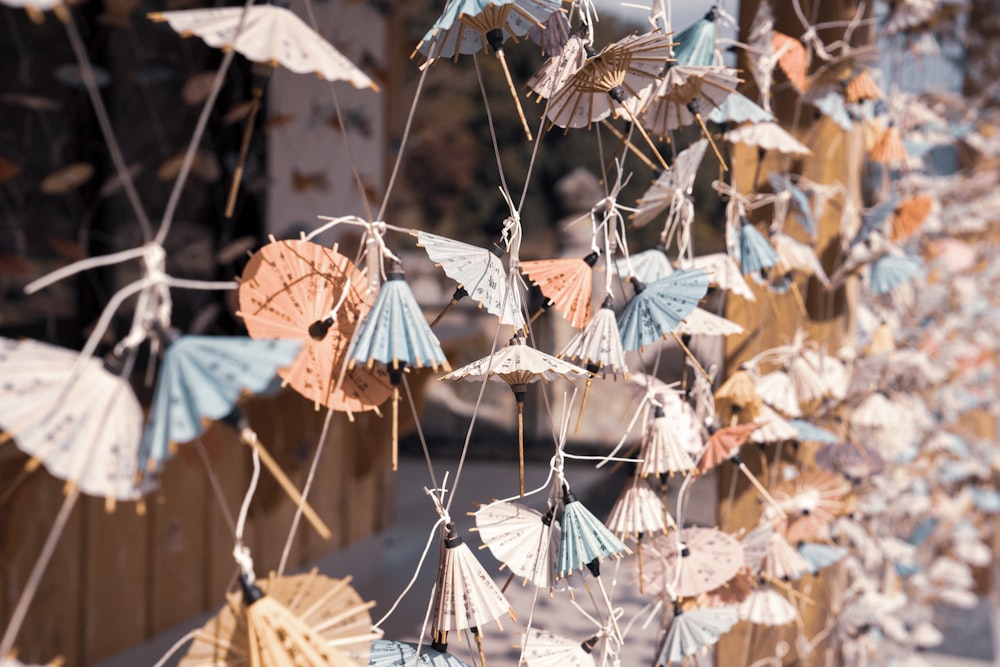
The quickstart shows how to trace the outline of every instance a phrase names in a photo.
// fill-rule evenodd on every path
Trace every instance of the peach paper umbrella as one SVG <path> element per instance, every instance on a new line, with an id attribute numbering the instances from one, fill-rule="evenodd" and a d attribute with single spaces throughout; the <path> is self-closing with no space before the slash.
<path id="1" fill-rule="evenodd" d="M 844 509 L 846 498 L 851 489 L 849 482 L 839 475 L 823 470 L 811 470 L 799 474 L 796 478 L 779 485 L 772 494 L 777 504 L 787 514 L 787 521 L 783 529 L 786 539 L 793 544 L 803 540 L 813 540 Z"/>
<path id="2" fill-rule="evenodd" d="M 727 533 L 713 528 L 690 527 L 666 536 L 656 536 L 647 543 L 647 550 L 652 552 L 646 567 L 645 577 L 646 585 L 655 591 L 669 594 L 673 597 L 693 597 L 717 588 L 733 578 L 744 565 L 743 551 L 738 541 Z"/>
<path id="3" fill-rule="evenodd" d="M 388 398 L 392 391 L 385 369 L 358 366 L 347 370 L 347 349 L 357 326 L 371 308 L 365 276 L 343 255 L 332 249 L 305 240 L 274 241 L 261 248 L 250 260 L 244 270 L 239 290 L 240 311 L 251 337 L 296 339 L 304 341 L 302 351 L 288 367 L 278 372 L 285 382 L 314 402 L 317 408 L 321 405 L 350 413 L 373 410 Z"/>
<path id="4" fill-rule="evenodd" d="M 521 269 L 541 291 L 549 302 L 542 308 L 553 307 L 562 312 L 570 325 L 577 329 L 582 329 L 590 319 L 593 284 L 593 268 L 599 256 L 598 252 L 592 252 L 582 259 L 572 258 L 555 259 L 521 262 Z"/>
<path id="5" fill-rule="evenodd" d="M 799 40 L 780 32 L 774 31 L 772 39 L 773 47 L 780 68 L 785 74 L 798 93 L 803 94 L 808 87 L 807 73 L 808 67 L 808 55 L 804 45 Z"/>
<path id="6" fill-rule="evenodd" d="M 753 422 L 748 424 L 738 424 L 720 428 L 711 433 L 698 463 L 698 468 L 701 473 L 706 473 L 723 461 L 731 459 L 749 439 L 751 434 L 758 428 L 763 425 L 762 422 Z"/>
<path id="7" fill-rule="evenodd" d="M 305 574 L 278 577 L 273 575 L 266 581 L 250 582 L 241 577 L 241 591 L 230 594 L 224 607 L 205 625 L 194 632 L 194 642 L 178 667 L 356 667 L 367 664 L 371 641 L 380 636 L 372 631 L 369 609 L 375 602 L 365 602 L 350 584 L 351 578 L 335 579 L 319 574 L 315 569 Z"/>

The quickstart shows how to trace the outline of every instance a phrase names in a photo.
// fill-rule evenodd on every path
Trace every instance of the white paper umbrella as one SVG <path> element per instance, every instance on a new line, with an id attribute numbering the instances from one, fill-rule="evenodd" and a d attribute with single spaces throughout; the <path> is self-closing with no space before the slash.
<path id="1" fill-rule="evenodd" d="M 774 530 L 772 522 L 763 522 L 747 533 L 739 540 L 743 550 L 746 567 L 757 576 L 763 569 L 764 563 Z"/>
<path id="2" fill-rule="evenodd" d="M 558 356 L 585 368 L 589 373 L 600 374 L 605 378 L 609 373 L 616 379 L 620 373 L 624 379 L 628 379 L 628 371 L 614 310 L 614 304 L 610 294 L 588 323 L 585 328 L 574 336 Z"/>
<path id="3" fill-rule="evenodd" d="M 595 667 L 596 663 L 592 653 L 598 638 L 594 637 L 583 642 L 566 638 L 547 631 L 531 628 L 522 638 L 524 661 L 528 667 Z"/>
<path id="4" fill-rule="evenodd" d="M 739 619 L 736 608 L 730 606 L 698 608 L 685 611 L 675 605 L 675 612 L 659 649 L 656 664 L 665 666 L 681 661 L 718 642 L 722 635 L 729 631 Z"/>
<path id="5" fill-rule="evenodd" d="M 789 418 L 800 417 L 802 414 L 795 388 L 791 378 L 784 370 L 778 370 L 765 374 L 759 378 L 755 385 L 758 393 L 765 402 Z"/>
<path id="6" fill-rule="evenodd" d="M 634 476 L 626 485 L 613 506 L 605 523 L 610 530 L 620 537 L 638 538 L 644 534 L 665 533 L 667 529 L 665 507 L 659 496 L 641 476 Z M 673 526 L 673 519 L 669 520 Z"/>
<path id="7" fill-rule="evenodd" d="M 423 247 L 432 261 L 443 269 L 446 275 L 457 282 L 461 290 L 491 313 L 499 317 L 500 323 L 511 325 L 520 330 L 525 324 L 521 296 L 518 290 L 510 288 L 510 282 L 502 261 L 503 251 L 496 243 L 486 249 L 421 231 L 416 233 L 418 246 Z"/>
<path id="8" fill-rule="evenodd" d="M 465 663 L 452 655 L 429 646 L 422 647 L 418 657 L 416 644 L 391 640 L 379 639 L 372 641 L 369 659 L 367 667 L 468 667 Z"/>
<path id="9" fill-rule="evenodd" d="M 800 142 L 775 122 L 771 121 L 745 124 L 726 132 L 723 137 L 731 143 L 738 143 L 758 148 L 767 151 L 775 151 L 785 154 L 806 156 L 812 154 L 812 150 Z"/>
<path id="10" fill-rule="evenodd" d="M 753 432 L 750 437 L 751 441 L 761 444 L 775 443 L 799 439 L 799 432 L 776 412 L 764 403 L 755 419 L 764 423 L 761 427 Z"/>
<path id="11" fill-rule="evenodd" d="M 646 430 L 640 446 L 639 457 L 642 462 L 638 464 L 637 471 L 641 476 L 678 473 L 686 474 L 697 467 L 689 452 L 685 442 L 680 440 L 674 426 L 674 421 L 682 416 L 672 412 L 670 417 L 661 407 L 657 406 Z"/>
<path id="12" fill-rule="evenodd" d="M 541 99 L 550 97 L 560 88 L 583 66 L 587 59 L 586 41 L 578 35 L 572 35 L 564 46 L 561 54 L 550 58 L 529 78 L 526 85 Z"/>
<path id="13" fill-rule="evenodd" d="M 764 586 L 753 591 L 748 598 L 741 603 L 738 610 L 740 620 L 745 620 L 759 625 L 772 626 L 781 626 L 793 623 L 797 616 L 797 609 L 783 595 L 769 586 Z"/>
<path id="14" fill-rule="evenodd" d="M 769 576 L 775 579 L 786 580 L 796 580 L 813 570 L 811 565 L 788 541 L 780 532 L 773 532 L 768 543 L 764 563 L 764 572 Z"/>
<path id="15" fill-rule="evenodd" d="M 739 335 L 744 332 L 743 327 L 731 320 L 719 316 L 699 307 L 690 312 L 674 331 L 680 335 L 721 336 Z"/>
<path id="16" fill-rule="evenodd" d="M 271 4 L 251 6 L 245 10 L 241 7 L 201 9 L 153 13 L 149 17 L 155 21 L 165 21 L 181 35 L 197 35 L 213 48 L 234 49 L 252 61 L 282 66 L 296 73 L 314 73 L 329 81 L 345 80 L 357 88 L 377 88 L 373 81 L 342 54 L 288 9 Z"/>
<path id="17" fill-rule="evenodd" d="M 692 190 L 697 172 L 708 145 L 707 140 L 701 139 L 680 152 L 674 160 L 671 169 L 659 175 L 637 202 L 637 211 L 631 215 L 631 224 L 635 227 L 643 227 L 665 211 L 669 211 L 668 221 L 673 218 L 693 218 L 693 202 L 688 198 Z M 691 216 L 686 215 L 686 208 L 691 208 Z"/>
<path id="18" fill-rule="evenodd" d="M 481 539 L 495 557 L 515 575 L 530 581 L 540 588 L 553 589 L 559 538 L 558 525 L 554 524 L 551 511 L 544 514 L 516 502 L 495 502 L 484 506 L 475 513 L 476 526 Z"/>
<path id="19" fill-rule="evenodd" d="M 738 541 L 730 535 L 716 529 L 695 527 L 690 527 L 666 536 L 657 536 L 647 542 L 647 553 L 653 552 L 647 559 L 645 578 L 646 584 L 651 590 L 677 597 L 692 597 L 716 589 L 734 577 L 744 564 L 743 551 Z"/>
<path id="20" fill-rule="evenodd" d="M 712 284 L 722 290 L 731 292 L 751 302 L 756 300 L 756 296 L 744 279 L 739 266 L 727 253 L 715 253 L 697 256 L 690 260 L 681 259 L 680 262 L 684 268 L 697 268 L 706 272 L 709 276 Z"/>
<path id="21" fill-rule="evenodd" d="M 32 456 L 31 470 L 40 462 L 53 475 L 67 482 L 67 489 L 76 488 L 88 495 L 105 498 L 110 508 L 117 501 L 137 501 L 155 486 L 152 480 L 139 481 L 139 446 L 142 435 L 143 417 L 141 406 L 127 381 L 105 369 L 102 361 L 94 359 L 79 360 L 79 353 L 28 339 L 0 339 L 0 428 L 10 436 L 21 450 Z"/>
<path id="22" fill-rule="evenodd" d="M 497 621 L 502 616 L 509 613 L 513 618 L 513 610 L 503 594 L 455 529 L 455 525 L 448 522 L 443 542 L 432 615 L 432 636 L 438 643 L 446 643 L 447 632 L 454 630 L 474 629 L 478 644 L 481 630 L 488 622 Z"/>
<path id="23" fill-rule="evenodd" d="M 796 271 L 803 275 L 813 276 L 828 290 L 832 285 L 812 246 L 795 240 L 782 232 L 773 232 L 770 237 L 771 243 L 777 253 L 780 261 L 777 267 L 785 272 Z"/>

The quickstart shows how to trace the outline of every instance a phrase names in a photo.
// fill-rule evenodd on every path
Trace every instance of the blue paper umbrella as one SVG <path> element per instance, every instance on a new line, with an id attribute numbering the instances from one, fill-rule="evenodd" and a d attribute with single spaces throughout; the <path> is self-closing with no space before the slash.
<path id="1" fill-rule="evenodd" d="M 817 234 L 817 224 L 811 208 L 811 204 L 808 194 L 794 184 L 788 176 L 780 173 L 772 173 L 769 177 L 770 183 L 776 194 L 788 193 L 789 198 L 790 210 L 794 218 L 811 238 L 815 239 Z"/>
<path id="2" fill-rule="evenodd" d="M 792 419 L 788 422 L 799 433 L 801 441 L 806 441 L 826 445 L 836 445 L 842 440 L 835 434 L 819 427 L 803 419 Z"/>
<path id="3" fill-rule="evenodd" d="M 644 285 L 636 279 L 631 279 L 637 293 L 623 311 L 618 321 L 624 350 L 636 350 L 669 334 L 696 308 L 701 298 L 705 296 L 710 280 L 706 273 L 697 269 L 680 269 L 668 276 L 648 285 Z"/>
<path id="4" fill-rule="evenodd" d="M 916 276 L 922 267 L 922 263 L 918 258 L 907 255 L 886 254 L 876 260 L 870 265 L 868 273 L 868 284 L 873 293 L 880 295 L 887 293 Z"/>
<path id="5" fill-rule="evenodd" d="M 205 431 L 205 420 L 220 420 L 232 412 L 235 404 L 245 391 L 259 393 L 268 388 L 278 369 L 291 363 L 299 353 L 302 341 L 288 340 L 261 340 L 242 337 L 202 336 L 182 336 L 169 345 L 164 355 L 160 374 L 154 393 L 151 411 L 140 447 L 140 464 L 149 470 L 156 470 L 161 462 L 169 458 L 174 445 L 191 441 Z"/>
<path id="6" fill-rule="evenodd" d="M 802 542 L 798 546 L 798 552 L 810 566 L 813 574 L 838 562 L 846 556 L 848 552 L 846 548 L 834 545 L 830 545 L 822 543 Z"/>
<path id="7" fill-rule="evenodd" d="M 563 514 L 561 524 L 562 529 L 559 552 L 558 569 L 560 576 L 566 576 L 587 567 L 594 576 L 599 576 L 599 563 L 601 559 L 612 557 L 618 558 L 631 552 L 626 545 L 580 502 L 568 487 L 564 485 L 563 494 Z"/>
<path id="8" fill-rule="evenodd" d="M 776 265 L 780 260 L 777 253 L 768 241 L 751 223 L 744 221 L 740 228 L 740 263 L 742 275 L 751 275 L 756 281 L 761 282 L 760 274 L 765 270 Z"/>
<path id="9" fill-rule="evenodd" d="M 820 112 L 828 117 L 846 132 L 853 131 L 854 122 L 848 110 L 843 93 L 834 87 L 827 87 L 810 94 L 803 99 L 817 108 Z"/>
<path id="10" fill-rule="evenodd" d="M 765 122 L 774 120 L 773 114 L 738 92 L 729 94 L 723 102 L 709 113 L 708 119 L 718 124 L 729 123 L 737 124 L 746 122 L 755 123 Z"/>
<path id="11" fill-rule="evenodd" d="M 420 52 L 429 59 L 456 57 L 461 54 L 474 54 L 489 46 L 497 56 L 513 99 L 525 133 L 530 142 L 532 137 L 506 62 L 503 46 L 507 39 L 526 35 L 532 27 L 545 31 L 546 23 L 552 14 L 561 10 L 561 3 L 557 0 L 454 0 L 448 3 L 443 13 L 423 38 L 414 53 Z M 552 45 L 546 45 L 547 49 L 552 50 Z"/>
<path id="12" fill-rule="evenodd" d="M 411 667 L 415 665 L 431 667 L 468 667 L 465 663 L 454 656 L 445 652 L 446 646 L 432 644 L 421 648 L 418 656 L 416 644 L 392 640 L 380 639 L 371 642 L 371 646 L 368 667 Z"/>
<path id="13" fill-rule="evenodd" d="M 714 6 L 705 16 L 674 37 L 678 44 L 674 48 L 674 55 L 677 65 L 705 67 L 713 65 L 715 51 L 717 10 Z"/>
<path id="14" fill-rule="evenodd" d="M 399 386 L 402 380 L 402 374 L 405 367 L 420 368 L 430 367 L 436 371 L 440 367 L 449 372 L 450 367 L 438 340 L 427 323 L 401 269 L 397 264 L 389 272 L 368 315 L 359 327 L 354 340 L 350 366 L 360 363 L 371 367 L 377 362 L 386 365 L 393 390 L 392 435 L 392 470 L 398 470 L 398 416 Z"/>
<path id="15" fill-rule="evenodd" d="M 729 631 L 739 620 L 736 608 L 731 606 L 699 608 L 685 611 L 675 604 L 674 616 L 660 646 L 656 663 L 657 667 L 670 665 L 676 662 L 686 662 L 688 657 L 698 654 L 706 647 L 717 643 L 723 634 Z"/>
<path id="16" fill-rule="evenodd" d="M 359 327 L 355 337 L 351 364 L 361 363 L 371 367 L 377 362 L 396 370 L 406 367 L 417 368 L 432 367 L 435 371 L 440 367 L 451 370 L 438 340 L 430 328 L 401 270 L 394 270 L 389 273 L 376 298 L 371 310 Z"/>
<path id="17" fill-rule="evenodd" d="M 621 259 L 615 259 L 615 270 L 622 279 L 629 279 L 634 277 L 644 284 L 652 283 L 671 274 L 674 270 L 662 244 L 658 244 L 652 248 L 641 251 L 629 257 L 628 261 Z"/>

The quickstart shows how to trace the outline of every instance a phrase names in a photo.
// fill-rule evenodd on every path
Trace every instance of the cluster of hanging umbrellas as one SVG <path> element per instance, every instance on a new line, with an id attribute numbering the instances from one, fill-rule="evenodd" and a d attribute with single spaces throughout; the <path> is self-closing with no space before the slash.
<path id="1" fill-rule="evenodd" d="M 574 0 L 568 11 L 552 0 L 451 0 L 417 46 L 425 68 L 489 48 L 499 58 L 528 142 L 553 129 L 613 128 L 621 142 L 604 198 L 590 210 L 591 252 L 582 257 L 521 261 L 522 219 L 512 194 L 500 187 L 510 212 L 491 247 L 349 215 L 332 217 L 306 236 L 264 243 L 233 282 L 182 281 L 167 274 L 163 243 L 171 215 L 135 249 L 77 262 L 29 283 L 29 295 L 82 270 L 137 261 L 142 275 L 113 296 L 81 353 L 27 340 L 0 340 L 0 429 L 30 457 L 25 474 L 42 466 L 66 483 L 66 501 L 4 633 L 0 656 L 11 650 L 42 573 L 79 493 L 141 506 L 177 447 L 197 441 L 210 421 L 228 421 L 251 449 L 255 473 L 233 532 L 239 583 L 217 615 L 193 634 L 184 665 L 462 665 L 449 651 L 450 637 L 469 637 L 471 663 L 487 664 L 491 629 L 510 617 L 525 665 L 615 665 L 632 632 L 657 632 L 656 665 L 694 664 L 734 628 L 743 628 L 748 662 L 754 634 L 785 627 L 796 642 L 764 648 L 778 660 L 794 650 L 803 661 L 824 650 L 853 666 L 912 654 L 941 642 L 933 605 L 974 605 L 973 569 L 991 562 L 989 517 L 1000 512 L 996 483 L 1000 459 L 988 433 L 963 428 L 970 415 L 993 420 L 997 323 L 990 287 L 997 274 L 989 204 L 997 199 L 995 172 L 935 176 L 914 142 L 963 143 L 995 159 L 997 134 L 984 126 L 957 136 L 962 119 L 922 101 L 883 92 L 872 48 L 823 43 L 804 19 L 802 36 L 777 32 L 768 2 L 762 2 L 743 44 L 759 99 L 741 96 L 739 73 L 724 64 L 718 23 L 731 20 L 720 7 L 676 34 L 660 1 L 650 3 L 650 30 L 596 48 L 592 2 Z M 263 463 L 321 536 L 330 531 L 276 464 L 239 409 L 243 397 L 290 386 L 322 410 L 384 413 L 393 424 L 391 446 L 395 468 L 399 403 L 410 400 L 409 373 L 420 368 L 457 382 L 506 383 L 515 397 L 519 482 L 509 498 L 484 503 L 475 513 L 477 537 L 511 576 L 571 605 L 594 624 L 591 634 L 567 638 L 531 625 L 531 610 L 515 610 L 454 523 L 446 478 L 440 486 L 428 456 L 438 568 L 418 643 L 386 640 L 348 579 L 274 573 L 259 581 L 241 534 Z M 374 89 L 372 81 L 309 26 L 284 7 L 259 7 L 162 12 L 150 18 L 261 63 Z M 764 155 L 807 156 L 809 138 L 779 124 L 770 105 L 775 83 L 786 83 L 844 133 L 864 133 L 867 165 L 883 177 L 875 202 L 862 208 L 843 184 L 814 182 L 790 169 L 764 171 Z M 600 459 L 628 466 L 632 473 L 607 517 L 596 516 L 572 490 L 570 424 L 580 424 L 592 384 L 614 382 L 638 397 L 620 444 Z M 756 310 L 760 330 L 788 298 L 798 326 L 781 345 L 754 351 L 719 378 L 690 351 L 691 339 L 743 335 L 744 326 L 703 308 L 710 289 Z M 172 289 L 236 289 L 247 337 L 186 336 L 171 326 Z M 578 385 L 549 416 L 558 425 L 546 484 L 525 489 L 523 421 L 529 384 Z M 759 523 L 735 527 L 724 505 L 717 526 L 694 526 L 684 516 L 690 488 L 715 468 L 745 478 L 759 509 Z M 497 320 L 491 353 L 453 370 L 432 328 L 466 296 Z M 726 252 L 704 255 L 694 249 L 694 182 L 709 148 L 722 167 L 715 188 L 725 201 Z M 835 347 L 810 333 L 811 315 L 802 291 L 808 280 L 825 292 L 857 286 L 855 329 Z M 456 285 L 449 307 L 429 323 L 406 279 L 399 239 L 411 240 Z M 526 84 L 544 105 L 535 137 L 506 63 L 504 45 L 523 36 L 537 42 L 549 60 Z M 842 575 L 823 629 L 810 636 L 803 616 L 826 569 L 836 566 Z M 631 156 L 663 172 L 633 207 L 618 200 Z M 625 619 L 602 573 L 623 571 L 648 604 L 638 619 Z M 158 360 L 159 370 L 148 416 L 128 383 L 141 349 Z M 93 356 L 118 306 L 133 296 L 137 303 L 131 328 L 103 360 Z M 561 350 L 540 350 L 532 326 L 551 309 L 575 332 Z M 737 189 L 722 144 L 757 150 L 750 189 Z M 362 230 L 362 251 L 354 259 L 313 239 L 337 226 Z M 665 341 L 681 350 L 691 371 L 673 385 L 655 376 Z M 819 261 L 815 245 L 832 210 L 839 214 L 835 263 Z M 702 137 L 666 159 L 659 148 L 685 126 L 696 126 Z M 663 224 L 654 248 L 629 247 L 634 228 Z M 907 23 L 894 5 L 886 23 L 891 34 L 919 32 L 927 22 Z M 240 158 L 245 159 L 264 80 L 255 89 Z M 179 188 L 195 163 L 196 134 L 177 171 Z M 526 311 L 529 282 L 545 297 L 540 313 Z M 94 69 L 78 51 L 83 82 L 96 92 Z M 669 478 L 683 479 L 676 508 L 667 508 Z M 77 43 L 71 9 L 57 3 L 57 14 Z M 82 173 L 64 173 L 44 187 L 59 188 Z M 127 191 L 131 182 L 123 161 L 116 166 Z M 241 166 L 232 184 L 229 212 L 239 189 Z"/>

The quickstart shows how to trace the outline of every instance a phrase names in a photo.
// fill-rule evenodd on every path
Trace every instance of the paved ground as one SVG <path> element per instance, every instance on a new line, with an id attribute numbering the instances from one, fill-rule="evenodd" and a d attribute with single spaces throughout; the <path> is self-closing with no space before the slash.
<path id="1" fill-rule="evenodd" d="M 320 570 L 332 576 L 354 575 L 355 586 L 364 598 L 378 601 L 372 616 L 380 619 L 411 578 L 437 516 L 429 499 L 422 492 L 422 483 L 401 484 L 396 497 L 396 517 L 393 526 L 384 533 L 339 552 L 319 563 Z M 474 510 L 476 501 L 509 496 L 516 490 L 516 478 L 509 475 L 510 463 L 468 461 L 452 509 L 453 519 L 471 546 L 478 546 L 478 539 L 467 530 L 475 524 L 465 512 Z M 400 603 L 395 613 L 382 624 L 387 637 L 415 641 L 425 614 L 438 556 L 434 543 L 411 591 Z M 518 631 L 529 618 L 533 592 L 515 582 L 507 590 L 508 598 L 519 615 L 518 624 L 505 619 L 502 631 L 493 626 L 484 630 L 491 667 L 513 667 L 517 660 Z M 986 602 L 981 608 L 948 624 L 956 635 L 945 648 L 970 656 L 983 657 L 994 655 L 989 628 L 995 618 Z M 532 618 L 533 625 L 582 642 L 594 633 L 593 623 L 563 600 L 550 601 L 544 593 L 539 599 Z M 603 518 L 624 478 L 609 482 L 606 472 L 593 470 L 587 464 L 567 464 L 568 479 L 586 505 Z M 179 636 L 204 622 L 204 616 L 105 662 L 97 667 L 138 667 L 153 664 Z M 634 575 L 630 566 L 605 567 L 602 576 L 616 606 L 623 607 L 625 621 L 637 616 L 643 606 L 632 582 Z M 692 487 L 690 520 L 709 525 L 714 515 L 715 480 L 705 479 Z M 621 657 L 623 666 L 649 665 L 655 652 L 653 631 L 635 631 Z M 994 663 L 938 655 L 927 656 L 934 667 L 983 667 Z M 408 480 L 427 480 L 426 466 L 418 459 L 403 459 L 398 475 Z M 528 489 L 542 485 L 548 472 L 546 464 L 530 463 L 526 473 Z M 479 552 L 483 563 L 501 585 L 507 579 L 490 553 Z M 451 651 L 471 664 L 465 639 L 460 644 L 452 640 Z M 584 592 L 576 596 L 584 610 L 593 608 Z M 454 463 L 450 464 L 450 479 L 454 479 Z M 441 476 L 448 467 L 436 471 Z"/>

